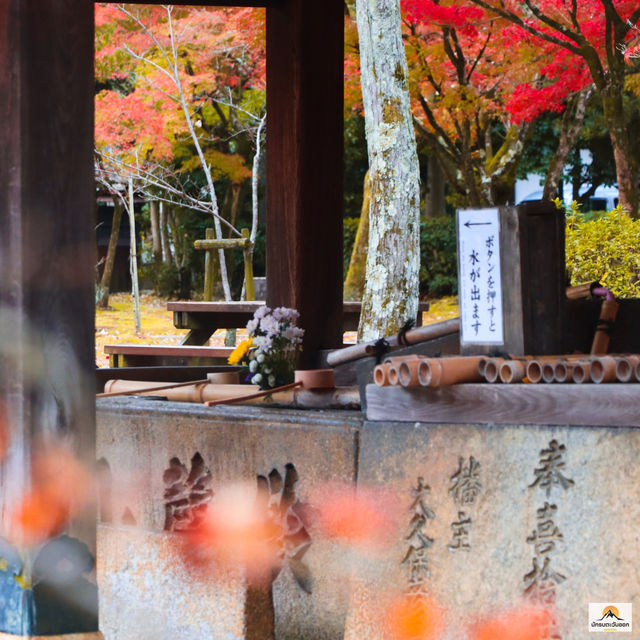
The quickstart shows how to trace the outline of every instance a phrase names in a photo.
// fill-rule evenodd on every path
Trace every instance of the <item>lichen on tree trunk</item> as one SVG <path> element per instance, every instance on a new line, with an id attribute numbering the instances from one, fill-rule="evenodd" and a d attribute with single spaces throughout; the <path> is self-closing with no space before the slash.
<path id="1" fill-rule="evenodd" d="M 361 66 L 361 79 L 371 182 L 371 201 L 369 217 L 369 246 L 366 270 L 366 278 L 358 340 L 368 340 L 395 333 L 406 320 L 417 317 L 419 276 L 419 170 L 407 82 L 407 64 L 402 38 L 399 0 L 356 0 L 356 8 Z"/>

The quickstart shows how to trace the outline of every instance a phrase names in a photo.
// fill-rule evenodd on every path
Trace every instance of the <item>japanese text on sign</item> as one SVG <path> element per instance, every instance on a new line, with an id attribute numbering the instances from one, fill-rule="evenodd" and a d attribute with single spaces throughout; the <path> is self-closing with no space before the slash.
<path id="1" fill-rule="evenodd" d="M 499 344 L 504 343 L 502 311 L 502 296 L 500 270 L 499 221 L 497 208 L 483 210 L 458 210 L 458 245 L 460 308 L 462 339 L 464 343 Z"/>

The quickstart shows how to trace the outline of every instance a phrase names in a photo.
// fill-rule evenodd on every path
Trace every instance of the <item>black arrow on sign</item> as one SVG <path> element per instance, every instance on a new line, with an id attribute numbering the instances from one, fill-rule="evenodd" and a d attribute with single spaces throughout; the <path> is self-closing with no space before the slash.
<path id="1" fill-rule="evenodd" d="M 468 222 L 464 223 L 464 226 L 468 227 L 473 226 L 477 226 L 490 225 L 493 223 L 491 222 L 475 222 L 466 221 Z"/>

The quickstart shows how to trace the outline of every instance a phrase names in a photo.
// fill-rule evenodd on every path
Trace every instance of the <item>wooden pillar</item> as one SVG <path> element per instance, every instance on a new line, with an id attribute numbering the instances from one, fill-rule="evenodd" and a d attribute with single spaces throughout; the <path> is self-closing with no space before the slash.
<path id="1" fill-rule="evenodd" d="M 343 172 L 343 0 L 282 0 L 267 6 L 267 234 L 266 242 L 267 305 L 295 307 L 301 314 L 300 325 L 306 330 L 301 367 L 313 366 L 317 349 L 337 347 L 342 344 L 342 214 Z"/>
<path id="2" fill-rule="evenodd" d="M 73 0 L 0 0 L 0 411 L 0 426 L 8 431 L 8 449 L 0 464 L 0 508 L 3 530 L 7 534 L 8 517 L 31 483 L 33 441 L 59 436 L 86 464 L 95 460 L 94 437 L 93 376 L 95 200 L 93 177 L 93 3 Z M 16 557 L 3 543 L 4 569 L 0 570 L 0 593 L 3 603 L 0 618 L 0 637 L 62 636 L 78 632 L 77 638 L 97 638 L 97 607 L 92 584 L 83 576 L 58 588 L 41 576 L 39 584 L 18 586 L 15 576 L 42 551 L 42 545 Z M 83 524 L 78 520 L 66 530 L 75 549 L 94 549 L 95 523 L 90 518 Z M 79 607 L 77 602 L 63 603 L 73 590 L 87 600 Z"/>

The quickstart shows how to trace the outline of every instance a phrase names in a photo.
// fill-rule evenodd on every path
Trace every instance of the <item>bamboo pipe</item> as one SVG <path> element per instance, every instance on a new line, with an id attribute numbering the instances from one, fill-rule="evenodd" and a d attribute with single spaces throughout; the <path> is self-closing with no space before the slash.
<path id="1" fill-rule="evenodd" d="M 602 302 L 600 314 L 596 327 L 591 349 L 591 355 L 603 355 L 607 353 L 609 346 L 611 328 L 618 312 L 619 304 L 607 289 L 596 289 L 595 292 L 602 291 L 607 291 L 607 296 Z"/>
<path id="2" fill-rule="evenodd" d="M 508 384 L 520 382 L 526 377 L 526 362 L 521 360 L 506 360 L 500 365 L 499 372 L 499 377 L 502 382 Z"/>
<path id="3" fill-rule="evenodd" d="M 238 402 L 248 401 L 280 393 L 285 391 L 303 386 L 302 381 L 297 381 L 292 383 L 275 388 L 260 391 L 242 396 L 231 396 L 226 398 L 215 400 L 209 400 L 204 402 L 205 406 L 210 407 L 222 404 L 230 404 Z"/>
<path id="4" fill-rule="evenodd" d="M 449 320 L 433 324 L 415 328 L 408 331 L 404 334 L 407 345 L 416 344 L 455 333 L 460 329 L 460 318 L 454 318 Z M 334 351 L 328 354 L 327 359 L 327 364 L 332 367 L 357 359 L 363 358 L 375 354 L 375 340 L 374 342 L 362 343 Z M 405 346 L 398 343 L 398 335 L 385 338 L 391 350 L 402 348 Z"/>
<path id="5" fill-rule="evenodd" d="M 398 375 L 397 365 L 395 363 L 391 363 L 387 371 L 387 378 L 390 386 L 396 386 L 399 384 Z"/>
<path id="6" fill-rule="evenodd" d="M 527 363 L 526 372 L 526 376 L 530 383 L 535 384 L 539 383 L 542 379 L 542 370 L 543 364 L 538 360 L 533 360 Z"/>
<path id="7" fill-rule="evenodd" d="M 592 358 L 590 370 L 591 379 L 594 383 L 598 384 L 612 382 L 617 380 L 616 375 L 616 359 L 610 356 Z"/>
<path id="8" fill-rule="evenodd" d="M 584 360 L 586 361 L 574 363 L 572 373 L 572 379 L 574 383 L 579 384 L 587 383 L 591 381 L 590 373 L 591 363 L 592 362 Z"/>
<path id="9" fill-rule="evenodd" d="M 624 383 L 637 380 L 635 372 L 637 367 L 640 362 L 640 356 L 636 355 L 628 355 L 617 359 L 616 368 L 616 377 L 619 381 Z"/>
<path id="10" fill-rule="evenodd" d="M 339 387 L 331 389 L 311 390 L 304 388 L 291 388 L 279 391 L 272 390 L 265 393 L 269 398 L 256 397 L 252 399 L 247 399 L 247 393 L 250 389 L 249 385 L 218 385 L 204 383 L 176 388 L 167 388 L 163 391 L 151 389 L 158 386 L 158 382 L 150 382 L 115 380 L 111 380 L 106 383 L 105 388 L 117 392 L 126 391 L 133 393 L 165 397 L 172 401 L 193 402 L 210 402 L 227 401 L 231 398 L 235 402 L 242 402 L 248 404 L 288 405 L 301 408 L 329 409 L 334 408 L 359 408 L 360 404 L 359 390 L 355 387 Z M 195 386 L 203 388 L 197 390 Z"/>
<path id="11" fill-rule="evenodd" d="M 400 361 L 397 366 L 398 382 L 404 387 L 419 385 L 418 372 L 418 368 L 421 358 L 408 356 L 408 357 Z"/>
<path id="12" fill-rule="evenodd" d="M 554 381 L 558 383 L 565 383 L 571 379 L 573 368 L 573 364 L 564 361 L 560 361 L 555 364 L 554 369 Z"/>
<path id="13" fill-rule="evenodd" d="M 478 371 L 480 375 L 484 377 L 485 369 L 487 364 L 491 359 L 491 358 L 487 356 L 482 356 L 478 364 Z"/>
<path id="14" fill-rule="evenodd" d="M 438 358 L 426 358 L 419 361 L 418 366 L 418 378 L 419 382 L 422 386 L 433 387 L 440 387 L 460 383 L 479 382 L 482 378 L 477 368 L 482 357 L 470 356 L 462 356 L 460 357 Z"/>
<path id="15" fill-rule="evenodd" d="M 374 368 L 374 383 L 378 386 L 387 386 L 399 384 L 398 373 L 398 368 L 402 362 L 416 360 L 422 357 L 414 354 L 409 354 L 405 356 L 393 357 L 387 357 L 382 364 L 378 365 Z"/>
<path id="16" fill-rule="evenodd" d="M 564 355 L 554 355 L 533 357 L 528 360 L 526 366 L 526 376 L 530 383 L 536 384 L 543 380 L 543 368 L 546 363 L 551 362 L 555 365 L 559 362 L 572 362 L 582 360 L 586 357 L 582 354 L 566 354 Z"/>
<path id="17" fill-rule="evenodd" d="M 500 368 L 505 359 L 501 358 L 493 358 L 486 360 L 483 370 L 481 374 L 487 382 L 492 384 L 497 382 L 499 379 L 499 374 Z M 480 374 L 481 363 L 479 363 L 479 372 Z"/>
<path id="18" fill-rule="evenodd" d="M 572 286 L 566 288 L 566 297 L 569 299 L 579 299 L 590 298 L 593 294 L 593 290 L 597 288 L 601 288 L 601 284 L 598 282 L 591 282 L 578 285 Z"/>
<path id="19" fill-rule="evenodd" d="M 192 395 L 195 389 L 204 384 L 209 382 L 208 378 L 204 379 L 179 383 L 161 382 L 152 383 L 148 382 L 116 380 L 108 380 L 105 384 L 105 392 L 96 394 L 96 398 L 111 397 L 135 394 L 144 389 L 145 395 L 157 395 L 165 397 L 168 394 L 158 392 L 168 390 L 175 390 L 178 395 L 183 394 Z M 124 382 L 132 384 L 119 384 Z M 114 388 L 118 382 L 117 388 Z"/>
<path id="20" fill-rule="evenodd" d="M 200 381 L 196 383 L 185 383 L 178 387 L 168 383 L 163 386 L 153 383 L 144 381 L 122 380 L 115 379 L 107 381 L 105 385 L 105 394 L 100 394 L 104 397 L 119 395 L 146 395 L 164 397 L 172 401 L 201 403 L 206 401 L 229 397 L 239 397 L 246 396 L 248 390 L 247 385 L 235 384 L 218 385 L 210 384 L 206 381 Z"/>
<path id="21" fill-rule="evenodd" d="M 390 384 L 388 377 L 388 371 L 392 363 L 385 363 L 377 365 L 374 369 L 373 375 L 374 379 L 374 383 L 378 386 L 389 386 Z"/>
<path id="22" fill-rule="evenodd" d="M 547 384 L 554 382 L 555 378 L 555 369 L 556 361 L 547 361 L 542 364 L 542 368 L 541 373 L 542 381 Z"/>

